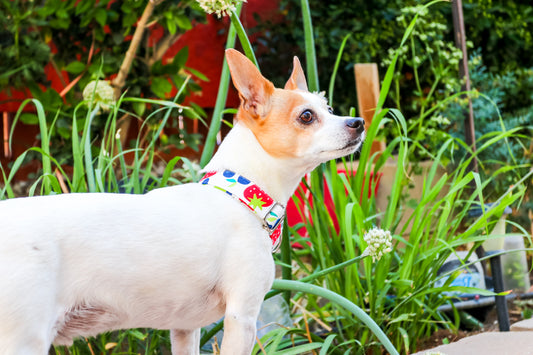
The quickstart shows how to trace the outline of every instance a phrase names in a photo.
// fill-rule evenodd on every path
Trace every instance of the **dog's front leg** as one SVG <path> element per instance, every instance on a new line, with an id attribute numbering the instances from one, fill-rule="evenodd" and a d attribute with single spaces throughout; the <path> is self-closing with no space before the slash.
<path id="1" fill-rule="evenodd" d="M 170 331 L 171 339 L 172 355 L 199 355 L 200 341 L 200 329 L 190 330 L 185 330 L 175 329 Z"/>
<path id="2" fill-rule="evenodd" d="M 228 304 L 226 310 L 224 321 L 224 334 L 221 347 L 221 355 L 250 355 L 256 338 L 256 322 L 260 309 L 262 298 L 252 302 L 243 302 L 239 304 Z"/>

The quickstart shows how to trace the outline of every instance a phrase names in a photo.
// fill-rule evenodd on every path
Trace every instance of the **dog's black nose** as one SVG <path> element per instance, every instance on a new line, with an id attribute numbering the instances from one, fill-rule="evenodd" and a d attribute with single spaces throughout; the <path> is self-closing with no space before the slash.
<path id="1" fill-rule="evenodd" d="M 359 117 L 354 117 L 346 120 L 346 125 L 351 128 L 355 129 L 358 133 L 362 133 L 364 131 L 364 127 L 365 123 L 364 119 Z"/>

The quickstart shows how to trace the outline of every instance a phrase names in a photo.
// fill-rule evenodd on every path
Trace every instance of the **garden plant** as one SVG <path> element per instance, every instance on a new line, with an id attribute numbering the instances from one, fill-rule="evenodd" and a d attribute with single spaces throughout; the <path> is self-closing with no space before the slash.
<path id="1" fill-rule="evenodd" d="M 477 137 L 477 151 L 472 151 L 457 131 L 440 129 L 445 118 L 450 125 L 464 107 L 464 93 L 459 92 L 454 65 L 459 55 L 446 41 L 429 43 L 428 35 L 438 36 L 439 26 L 429 20 L 435 6 L 446 6 L 446 2 L 434 1 L 423 5 L 404 7 L 397 22 L 403 32 L 394 44 L 394 49 L 382 55 L 388 59 L 380 96 L 371 124 L 367 126 L 367 142 L 387 135 L 386 149 L 378 154 L 371 154 L 370 144 L 365 144 L 358 156 L 324 164 L 301 183 L 306 186 L 293 197 L 304 222 L 285 229 L 281 251 L 274 256 L 282 271 L 282 279 L 276 280 L 268 297 L 282 293 L 290 305 L 295 305 L 292 328 L 280 327 L 258 339 L 253 354 L 321 354 L 409 353 L 417 349 L 419 341 L 441 327 L 457 331 L 461 317 L 457 309 L 451 314 L 440 313 L 439 306 L 453 303 L 452 291 L 493 296 L 490 291 L 450 285 L 468 263 L 442 276 L 437 273 L 447 258 L 469 244 L 472 251 L 486 239 L 499 237 L 488 234 L 506 207 L 528 202 L 527 189 L 531 182 L 531 154 L 524 150 L 531 127 L 529 116 L 517 115 L 511 126 L 497 98 L 498 94 L 485 87 L 476 100 L 475 109 L 490 111 L 493 123 L 498 129 L 482 129 Z M 47 97 L 56 95 L 35 89 L 35 98 L 23 102 L 15 119 L 39 124 L 40 146 L 31 148 L 16 159 L 11 167 L 1 167 L 2 177 L 1 199 L 16 197 L 12 187 L 16 172 L 24 163 L 28 155 L 38 155 L 42 161 L 42 172 L 30 187 L 29 195 L 77 192 L 112 192 L 143 193 L 154 188 L 200 180 L 199 170 L 212 156 L 223 120 L 229 83 L 229 73 L 224 63 L 217 100 L 199 164 L 177 156 L 158 169 L 162 131 L 176 116 L 203 121 L 203 111 L 179 104 L 196 87 L 188 75 L 182 76 L 186 56 L 169 65 L 152 63 L 150 74 L 172 79 L 178 90 L 168 99 L 169 88 L 157 87 L 158 79 L 152 80 L 151 95 L 143 96 L 145 85 L 135 85 L 142 75 L 130 74 L 132 89 L 103 103 L 100 93 L 105 84 L 101 80 L 116 72 L 117 54 L 103 53 L 84 64 L 85 60 L 65 64 L 73 74 L 80 74 L 79 83 L 84 87 L 96 79 L 85 100 L 72 94 L 66 109 L 57 111 Z M 55 354 L 159 354 L 170 349 L 167 330 L 135 329 L 106 334 L 90 339 L 78 339 L 70 348 L 56 347 Z M 169 0 L 161 10 L 168 33 L 189 28 L 191 17 L 200 17 L 200 9 L 231 17 L 226 45 L 229 49 L 239 43 L 248 57 L 255 63 L 261 65 L 239 19 L 242 2 L 202 0 L 191 4 L 189 11 Z M 125 4 L 117 10 L 111 2 L 80 1 L 89 11 L 54 2 L 59 7 L 54 16 L 44 6 L 38 15 L 47 18 L 74 12 L 83 19 L 91 14 L 99 26 L 96 36 L 114 16 L 123 17 L 120 34 L 125 34 L 142 11 L 138 2 L 130 5 L 138 11 L 130 12 Z M 302 20 L 308 83 L 310 90 L 320 92 L 319 67 L 324 33 L 320 32 L 318 46 L 312 21 L 313 9 L 307 0 L 297 3 Z M 384 165 L 391 160 L 398 164 L 386 209 L 380 211 L 376 204 L 376 194 Z M 403 113 L 401 73 L 405 65 L 414 66 L 415 92 L 424 98 L 410 103 L 408 119 Z M 432 161 L 423 179 L 422 196 L 417 200 L 410 199 L 411 164 L 423 158 Z M 130 147 L 121 140 L 120 123 L 125 114 L 143 121 L 137 138 Z M 329 96 L 331 101 L 348 36 L 344 36 L 329 73 Z M 17 86 L 17 80 L 40 70 L 38 65 L 9 68 L 16 76 L 0 77 L 10 85 Z M 223 325 L 222 321 L 202 335 L 203 350 L 207 353 L 217 352 L 206 345 Z M 51 142 L 58 134 L 69 151 L 69 158 L 51 148 Z M 474 81 L 487 81 L 479 62 L 474 65 Z M 479 218 L 469 218 L 469 210 L 481 206 L 485 212 Z M 424 74 L 434 84 L 427 93 L 419 80 Z M 433 68 L 419 75 L 415 58 Z M 516 234 L 530 236 L 522 224 L 512 223 Z M 470 170 L 472 159 L 478 159 L 482 168 L 480 173 Z M 25 106 L 35 107 L 35 116 L 22 113 Z M 505 75 L 489 79 L 506 83 L 512 82 Z M 61 29 L 50 20 L 50 35 Z M 105 6 L 112 6 L 112 15 L 101 15 Z M 491 209 L 483 207 L 489 202 L 497 202 Z M 326 205 L 331 196 L 333 212 Z M 511 84 L 505 84 L 501 90 L 510 90 Z M 443 167 L 445 175 L 436 174 Z M 394 108 L 385 108 L 391 101 Z M 304 228 L 307 235 L 298 234 Z"/>

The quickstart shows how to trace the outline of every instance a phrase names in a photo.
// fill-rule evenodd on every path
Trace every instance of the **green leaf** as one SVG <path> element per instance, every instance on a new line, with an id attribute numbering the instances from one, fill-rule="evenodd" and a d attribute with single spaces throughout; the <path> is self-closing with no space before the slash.
<path id="1" fill-rule="evenodd" d="M 322 347 L 322 343 L 309 343 L 285 350 L 277 352 L 276 353 L 276 354 L 281 355 L 296 355 L 306 353 L 318 348 Z"/>
<path id="2" fill-rule="evenodd" d="M 389 323 L 390 324 L 398 322 L 408 321 L 413 318 L 416 314 L 401 314 L 401 315 L 397 317 L 390 320 Z"/>
<path id="3" fill-rule="evenodd" d="M 176 72 L 180 69 L 184 67 L 188 58 L 189 52 L 188 47 L 186 46 L 182 49 L 181 49 L 173 59 L 172 65 L 174 69 Z"/>
<path id="4" fill-rule="evenodd" d="M 177 26 L 175 21 L 171 18 L 167 18 L 166 21 L 167 28 L 171 35 L 173 35 L 175 34 L 177 30 Z"/>
<path id="5" fill-rule="evenodd" d="M 192 25 L 188 17 L 184 15 L 180 15 L 176 17 L 175 20 L 178 26 L 182 29 L 186 30 L 190 30 L 192 27 Z"/>
<path id="6" fill-rule="evenodd" d="M 30 113 L 22 113 L 19 120 L 25 124 L 33 124 L 31 125 L 37 124 L 39 120 L 37 115 Z"/>
<path id="7" fill-rule="evenodd" d="M 129 336 L 133 336 L 135 338 L 140 339 L 138 340 L 144 341 L 148 335 L 149 334 L 145 334 L 138 330 L 129 330 L 128 333 Z"/>
<path id="8" fill-rule="evenodd" d="M 144 113 L 146 108 L 146 104 L 143 102 L 133 102 L 133 108 L 135 112 L 137 115 L 142 116 Z"/>
<path id="9" fill-rule="evenodd" d="M 95 20 L 100 24 L 100 26 L 104 27 L 106 23 L 107 19 L 107 14 L 106 10 L 102 8 L 97 8 L 94 15 Z"/>
<path id="10" fill-rule="evenodd" d="M 195 69 L 188 67 L 186 67 L 184 68 L 192 74 L 199 79 L 203 81 L 209 82 L 210 81 L 209 78 L 199 71 Z"/>
<path id="11" fill-rule="evenodd" d="M 79 61 L 74 61 L 70 63 L 64 68 L 67 72 L 74 74 L 78 74 L 82 72 L 85 68 L 85 64 Z"/>
<path id="12" fill-rule="evenodd" d="M 151 90 L 159 97 L 161 98 L 165 98 L 166 94 L 170 92 L 172 89 L 172 85 L 166 78 L 162 77 L 153 77 L 152 80 Z"/>
<path id="13" fill-rule="evenodd" d="M 80 1 L 75 7 L 75 14 L 78 15 L 85 13 L 93 6 L 94 6 L 94 1 Z"/>
<path id="14" fill-rule="evenodd" d="M 325 340 L 322 347 L 320 352 L 319 355 L 327 355 L 329 348 L 337 335 L 338 334 L 330 334 Z"/>

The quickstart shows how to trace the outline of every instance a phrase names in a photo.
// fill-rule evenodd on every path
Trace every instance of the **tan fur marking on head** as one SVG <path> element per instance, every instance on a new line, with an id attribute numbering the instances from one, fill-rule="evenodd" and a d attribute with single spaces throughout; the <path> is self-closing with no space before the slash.
<path id="1" fill-rule="evenodd" d="M 298 109 L 306 105 L 307 102 L 304 97 L 296 92 L 292 92 L 288 90 L 276 89 L 271 98 L 271 108 L 266 117 L 259 119 L 254 119 L 243 110 L 239 110 L 238 120 L 246 124 L 252 131 L 258 140 L 263 149 L 273 157 L 282 158 L 292 158 L 297 157 L 312 144 L 312 136 L 317 127 L 300 125 L 297 121 L 299 113 Z"/>

